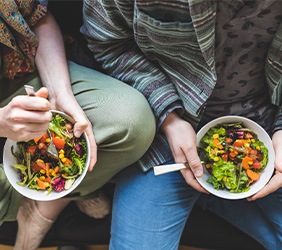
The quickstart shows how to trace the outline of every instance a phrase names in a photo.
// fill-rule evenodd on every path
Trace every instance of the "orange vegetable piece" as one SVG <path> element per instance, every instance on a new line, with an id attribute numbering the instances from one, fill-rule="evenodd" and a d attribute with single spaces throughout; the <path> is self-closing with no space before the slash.
<path id="1" fill-rule="evenodd" d="M 229 155 L 231 158 L 234 158 L 238 155 L 234 152 L 230 152 Z"/>
<path id="2" fill-rule="evenodd" d="M 246 170 L 250 168 L 249 162 L 253 162 L 253 159 L 251 157 L 247 156 L 245 156 L 242 160 L 242 164 L 244 169 Z"/>
<path id="3" fill-rule="evenodd" d="M 72 164 L 72 161 L 70 159 L 66 158 L 65 162 L 63 163 L 66 167 L 67 166 Z"/>
<path id="4" fill-rule="evenodd" d="M 42 168 L 35 163 L 36 162 L 32 162 L 32 170 L 33 172 L 37 172 L 41 170 Z"/>
<path id="5" fill-rule="evenodd" d="M 50 177 L 50 172 L 49 174 L 50 167 L 50 163 L 45 163 L 45 169 L 47 178 L 48 177 Z"/>
<path id="6" fill-rule="evenodd" d="M 34 142 L 37 144 L 40 140 L 42 136 L 36 138 L 34 138 Z"/>
<path id="7" fill-rule="evenodd" d="M 44 189 L 43 190 L 47 188 L 49 185 L 48 183 L 43 181 L 39 179 L 37 179 L 37 183 L 40 189 Z"/>
<path id="8" fill-rule="evenodd" d="M 27 153 L 31 153 L 30 154 L 32 157 L 34 155 L 37 148 L 37 145 L 32 145 L 27 148 Z"/>
<path id="9" fill-rule="evenodd" d="M 233 144 L 234 147 L 242 147 L 243 145 L 243 141 L 240 140 L 236 140 Z"/>
<path id="10" fill-rule="evenodd" d="M 219 143 L 219 140 L 217 139 L 215 139 L 212 141 L 214 146 L 217 147 Z"/>
<path id="11" fill-rule="evenodd" d="M 65 145 L 65 143 L 66 143 L 64 139 L 57 136 L 55 137 L 53 137 L 53 143 L 54 143 L 56 148 L 59 149 L 63 149 Z"/>
<path id="12" fill-rule="evenodd" d="M 225 141 L 227 144 L 231 144 L 233 140 L 232 139 L 232 138 L 227 137 L 226 139 L 225 137 Z"/>
<path id="13" fill-rule="evenodd" d="M 248 139 L 254 138 L 253 137 L 253 135 L 252 134 L 248 132 L 248 133 L 245 134 L 245 138 Z"/>
<path id="14" fill-rule="evenodd" d="M 35 138 L 34 141 L 37 145 L 39 141 L 45 142 L 46 138 L 48 138 L 48 137 L 47 133 L 45 133 L 39 137 Z"/>
<path id="15" fill-rule="evenodd" d="M 38 161 L 36 162 L 32 162 L 32 168 L 33 172 L 37 172 L 41 170 L 42 169 L 46 170 L 46 167 L 44 162 Z"/>
<path id="16" fill-rule="evenodd" d="M 253 163 L 252 167 L 258 169 L 259 169 L 263 166 L 262 165 L 261 163 L 256 161 L 256 162 Z"/>
<path id="17" fill-rule="evenodd" d="M 221 156 L 224 161 L 228 161 L 228 154 L 226 153 L 224 154 L 221 155 Z"/>
<path id="18" fill-rule="evenodd" d="M 38 161 L 37 159 L 36 163 L 40 168 L 46 170 L 46 164 L 42 161 Z"/>
<path id="19" fill-rule="evenodd" d="M 218 139 L 214 139 L 213 141 L 213 145 L 218 148 L 220 149 L 224 148 L 223 147 Z"/>
<path id="20" fill-rule="evenodd" d="M 48 177 L 44 179 L 43 182 L 51 183 L 51 179 L 52 178 Z"/>
<path id="21" fill-rule="evenodd" d="M 257 155 L 258 151 L 254 149 L 249 149 L 248 154 L 251 155 Z"/>
<path id="22" fill-rule="evenodd" d="M 248 177 L 253 181 L 257 181 L 259 179 L 260 175 L 259 173 L 255 172 L 250 169 L 247 169 L 246 172 Z"/>

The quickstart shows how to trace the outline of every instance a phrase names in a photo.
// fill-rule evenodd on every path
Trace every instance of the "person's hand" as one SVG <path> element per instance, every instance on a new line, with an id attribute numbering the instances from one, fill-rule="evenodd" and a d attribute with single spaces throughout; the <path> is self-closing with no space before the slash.
<path id="1" fill-rule="evenodd" d="M 273 176 L 265 187 L 257 193 L 251 197 L 248 198 L 249 201 L 253 201 L 263 197 L 269 194 L 274 192 L 278 189 L 282 187 L 282 130 L 275 132 L 272 138 L 273 145 L 275 153 L 275 163 L 274 161 L 275 168 L 275 172 Z"/>
<path id="2" fill-rule="evenodd" d="M 72 92 L 70 92 L 66 94 L 57 94 L 56 97 L 52 96 L 49 98 L 52 105 L 52 108 L 63 112 L 67 114 L 73 118 L 75 122 L 74 125 L 74 129 L 73 129 L 75 137 L 80 137 L 84 131 L 86 133 L 89 140 L 90 146 L 90 151 L 91 153 L 90 158 L 90 162 L 88 168 L 89 171 L 92 171 L 95 164 L 96 164 L 97 160 L 97 147 L 93 132 L 92 125 L 86 116 L 84 112 L 77 102 Z"/>
<path id="3" fill-rule="evenodd" d="M 195 178 L 195 177 L 201 177 L 203 174 L 203 168 L 199 157 L 197 152 L 196 141 L 196 135 L 194 130 L 192 126 L 187 122 L 181 119 L 176 113 L 172 112 L 166 118 L 161 127 L 162 131 L 166 136 L 172 152 L 174 159 L 176 163 L 183 163 L 187 162 L 189 166 L 187 169 L 181 170 L 181 172 L 187 184 L 199 191 L 207 193 L 207 191 L 203 188 L 201 186 Z"/>
<path id="4" fill-rule="evenodd" d="M 13 140 L 18 141 L 27 141 L 38 137 L 45 133 L 48 127 L 50 121 L 52 117 L 50 110 L 51 106 L 47 99 L 48 95 L 48 90 L 43 87 L 37 91 L 35 96 L 21 95 L 14 97 L 7 105 L 0 109 L 0 119 L 1 123 L 0 130 L 0 136 L 6 137 Z"/>

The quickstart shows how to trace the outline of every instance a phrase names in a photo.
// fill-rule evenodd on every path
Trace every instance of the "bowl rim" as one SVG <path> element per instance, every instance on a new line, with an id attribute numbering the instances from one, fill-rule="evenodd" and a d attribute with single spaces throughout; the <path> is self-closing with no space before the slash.
<path id="1" fill-rule="evenodd" d="M 219 117 L 212 120 L 205 125 L 197 132 L 196 137 L 196 143 L 199 147 L 201 138 L 205 135 L 209 128 L 214 127 L 222 123 L 238 122 L 242 121 L 245 127 L 251 127 L 255 128 L 264 134 L 265 139 L 263 144 L 267 144 L 268 154 L 268 162 L 265 168 L 261 173 L 264 174 L 263 179 L 257 183 L 252 184 L 247 192 L 237 193 L 232 193 L 225 189 L 223 190 L 217 190 L 210 184 L 205 181 L 209 175 L 206 170 L 204 166 L 203 167 L 204 171 L 204 175 L 200 177 L 196 177 L 197 180 L 203 188 L 207 190 L 209 193 L 221 198 L 234 200 L 239 199 L 243 199 L 249 197 L 253 195 L 262 189 L 268 182 L 271 178 L 274 170 L 274 159 L 275 155 L 274 150 L 271 139 L 267 132 L 259 124 L 248 118 L 242 116 L 234 115 L 229 115 L 225 116 Z M 254 131 L 255 133 L 258 131 Z M 247 123 L 248 125 L 244 124 Z M 261 140 L 261 138 L 258 139 Z"/>
<path id="2" fill-rule="evenodd" d="M 76 189 L 83 179 L 88 171 L 88 167 L 90 162 L 90 143 L 87 135 L 84 131 L 82 135 L 83 135 L 86 141 L 87 146 L 88 150 L 86 159 L 85 166 L 81 175 L 77 177 L 72 185 L 69 189 L 58 192 L 53 191 L 49 194 L 45 191 L 31 189 L 25 186 L 18 185 L 15 181 L 13 181 L 12 175 L 17 174 L 14 169 L 10 170 L 7 168 L 12 168 L 11 164 L 9 164 L 7 158 L 7 156 L 13 157 L 11 154 L 11 145 L 15 146 L 17 142 L 13 140 L 7 138 L 4 145 L 3 154 L 3 168 L 7 178 L 10 183 L 14 189 L 22 195 L 28 198 L 39 201 L 49 201 L 58 199 L 64 197 L 69 194 Z M 53 115 L 58 114 L 63 116 L 72 123 L 74 123 L 74 121 L 70 116 L 65 113 L 61 111 L 55 110 L 51 110 Z"/>

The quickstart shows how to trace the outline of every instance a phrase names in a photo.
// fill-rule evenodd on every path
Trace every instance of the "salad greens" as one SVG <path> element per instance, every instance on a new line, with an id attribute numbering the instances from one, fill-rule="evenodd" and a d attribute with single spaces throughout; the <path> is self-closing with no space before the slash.
<path id="1" fill-rule="evenodd" d="M 226 189 L 233 193 L 245 192 L 249 190 L 251 184 L 258 180 L 262 171 L 266 167 L 268 160 L 268 151 L 263 142 L 260 141 L 255 133 L 249 129 L 244 127 L 242 122 L 234 123 L 221 124 L 211 128 L 207 132 L 202 138 L 200 142 L 200 156 L 204 160 L 207 171 L 211 174 L 207 180 L 207 182 L 212 184 L 215 189 Z"/>
<path id="2" fill-rule="evenodd" d="M 81 175 L 86 164 L 87 152 L 87 145 L 84 137 L 76 138 L 73 134 L 73 125 L 62 116 L 58 114 L 55 114 L 50 122 L 49 126 L 52 136 L 52 138 L 58 152 L 58 159 L 47 152 L 50 141 L 48 134 L 46 133 L 39 137 L 27 142 L 16 142 L 20 152 L 14 152 L 13 146 L 11 149 L 18 163 L 12 166 L 18 171 L 20 181 L 16 182 L 20 185 L 26 185 L 28 188 L 38 190 L 45 190 L 49 193 L 52 191 L 60 192 L 70 188 L 77 177 Z"/>

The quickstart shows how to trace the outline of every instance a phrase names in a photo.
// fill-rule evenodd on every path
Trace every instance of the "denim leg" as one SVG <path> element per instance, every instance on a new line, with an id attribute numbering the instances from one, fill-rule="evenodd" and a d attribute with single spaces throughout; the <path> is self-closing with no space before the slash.
<path id="1" fill-rule="evenodd" d="M 278 191 L 263 198 L 256 201 L 250 202 L 244 199 L 240 200 L 226 200 L 210 195 L 207 200 L 206 207 L 209 210 L 215 213 L 240 229 L 254 238 L 263 245 L 266 249 L 273 250 L 282 250 L 282 191 L 280 188 Z"/>
<path id="2" fill-rule="evenodd" d="M 170 250 L 178 249 L 180 238 L 186 222 L 192 208 L 200 194 L 186 184 L 180 172 L 174 172 L 157 176 L 151 171 L 144 173 L 136 167 L 131 167 L 124 170 L 118 175 L 115 194 L 113 203 L 111 236 L 110 247 L 111 250 L 137 250 L 152 249 L 159 250 L 163 249 Z"/>

